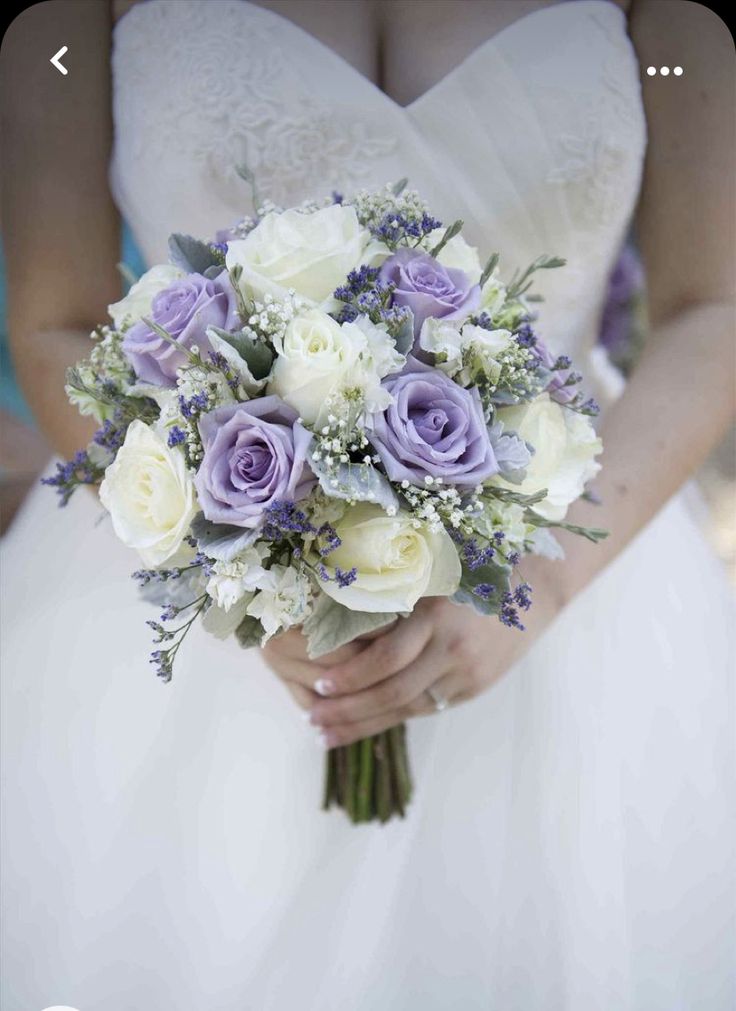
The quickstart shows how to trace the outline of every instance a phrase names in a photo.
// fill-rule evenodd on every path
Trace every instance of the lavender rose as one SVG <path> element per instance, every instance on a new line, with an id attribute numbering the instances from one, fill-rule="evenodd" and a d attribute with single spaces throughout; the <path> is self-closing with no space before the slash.
<path id="1" fill-rule="evenodd" d="M 193 272 L 177 280 L 154 296 L 148 317 L 162 328 L 184 348 L 188 349 L 195 343 L 205 356 L 212 349 L 206 335 L 206 328 L 211 325 L 228 329 L 237 319 L 235 295 L 226 276 L 212 280 Z M 139 379 L 157 386 L 171 387 L 175 385 L 177 370 L 188 360 L 184 350 L 173 345 L 150 328 L 144 321 L 140 320 L 125 333 L 122 349 Z"/>
<path id="2" fill-rule="evenodd" d="M 199 427 L 204 449 L 203 460 L 194 481 L 202 510 L 208 520 L 252 529 L 260 525 L 269 506 L 285 500 L 296 501 L 306 496 L 316 482 L 305 460 L 311 435 L 297 420 L 298 413 L 276 396 L 267 396 L 249 402 L 222 406 L 201 417 Z"/>
<path id="3" fill-rule="evenodd" d="M 383 263 L 378 278 L 384 282 L 393 282 L 396 286 L 393 297 L 394 304 L 411 308 L 414 315 L 414 326 L 415 338 L 419 335 L 423 321 L 429 317 L 452 319 L 468 315 L 480 305 L 480 289 L 478 284 L 472 284 L 466 273 L 460 269 L 446 267 L 428 254 L 411 249 L 402 248 L 398 250 Z"/>
<path id="4" fill-rule="evenodd" d="M 396 481 L 406 480 L 416 485 L 424 485 L 426 476 L 440 478 L 449 485 L 474 486 L 497 473 L 499 469 L 490 439 L 478 390 L 461 388 L 443 373 L 414 359 L 410 359 L 404 372 L 387 378 L 382 384 L 395 400 L 384 413 L 370 416 L 368 423 L 370 427 L 369 437 L 379 456 L 390 479 Z"/>

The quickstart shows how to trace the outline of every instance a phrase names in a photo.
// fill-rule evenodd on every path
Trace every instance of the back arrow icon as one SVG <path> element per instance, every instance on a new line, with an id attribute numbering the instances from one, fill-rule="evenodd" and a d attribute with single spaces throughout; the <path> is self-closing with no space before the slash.
<path id="1" fill-rule="evenodd" d="M 68 46 L 62 46 L 56 54 L 50 59 L 50 63 L 65 77 L 68 73 L 68 69 L 61 64 L 60 60 L 68 51 Z"/>

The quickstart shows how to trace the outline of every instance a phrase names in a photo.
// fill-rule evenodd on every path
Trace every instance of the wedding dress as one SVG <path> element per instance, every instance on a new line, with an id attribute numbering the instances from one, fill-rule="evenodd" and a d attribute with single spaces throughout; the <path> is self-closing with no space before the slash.
<path id="1" fill-rule="evenodd" d="M 678 496 L 492 689 L 474 701 L 409 726 L 416 791 L 407 820 L 353 828 L 340 813 L 319 811 L 324 758 L 287 693 L 255 652 L 195 632 L 181 651 L 173 684 L 161 684 L 147 664 L 150 608 L 138 601 L 130 575 L 137 559 L 117 541 L 93 497 L 81 491 L 63 513 L 48 488 L 34 491 L 5 541 L 3 573 L 5 805 L 3 1010 L 32 1011 L 61 1003 L 85 1011 L 445 1011 L 449 1008 L 509 1011 L 721 1011 L 733 1007 L 730 774 L 732 737 L 729 667 L 733 652 L 731 597 L 724 575 Z M 571 354 L 604 402 L 609 384 L 593 349 L 605 285 L 637 197 L 646 140 L 638 68 L 620 10 L 604 0 L 563 3 L 524 17 L 487 42 L 406 110 L 317 41 L 278 15 L 237 0 L 213 3 L 156 0 L 136 6 L 115 28 L 113 192 L 149 263 L 162 260 L 171 229 L 209 237 L 247 210 L 248 193 L 233 166 L 246 162 L 265 195 L 287 205 L 335 189 L 349 192 L 407 175 L 446 223 L 463 217 L 466 236 L 485 251 L 500 250 L 507 273 L 545 251 L 567 257 L 568 267 L 542 275 L 544 337 L 556 350 Z"/>

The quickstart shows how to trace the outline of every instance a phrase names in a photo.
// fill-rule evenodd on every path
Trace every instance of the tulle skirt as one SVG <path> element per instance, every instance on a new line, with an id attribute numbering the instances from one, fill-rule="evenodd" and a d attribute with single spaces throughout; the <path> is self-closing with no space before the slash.
<path id="1" fill-rule="evenodd" d="M 680 498 L 674 500 L 492 690 L 471 702 L 410 724 L 409 740 L 417 789 L 407 820 L 353 828 L 340 813 L 319 810 L 324 757 L 286 692 L 255 652 L 195 632 L 180 653 L 174 682 L 162 685 L 148 665 L 150 607 L 139 602 L 130 576 L 136 557 L 116 541 L 92 496 L 82 491 L 62 513 L 47 488 L 34 491 L 5 539 L 2 570 L 4 836 L 2 848 L 4 917 L 3 1010 L 34 1011 L 61 1003 L 83 1011 L 387 1011 L 445 1011 L 449 1008 L 515 1011 L 724 1011 L 733 1007 L 733 600 L 727 581 Z"/>

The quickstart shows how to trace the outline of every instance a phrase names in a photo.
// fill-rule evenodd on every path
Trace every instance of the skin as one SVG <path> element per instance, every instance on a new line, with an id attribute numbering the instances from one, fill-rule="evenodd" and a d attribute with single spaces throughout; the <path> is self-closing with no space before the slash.
<path id="1" fill-rule="evenodd" d="M 519 574 L 535 588 L 524 634 L 437 598 L 422 600 L 410 618 L 315 663 L 307 660 L 302 633 L 293 630 L 269 642 L 263 653 L 329 747 L 352 742 L 414 716 L 435 713 L 428 686 L 456 705 L 487 690 L 524 654 L 557 616 L 649 521 L 702 462 L 726 430 L 734 411 L 734 118 L 734 53 L 729 30 L 710 9 L 688 0 L 636 0 L 625 4 L 630 35 L 642 67 L 682 64 L 686 72 L 680 79 L 642 78 L 649 143 L 636 227 L 648 277 L 651 332 L 644 354 L 622 398 L 607 412 L 601 428 L 606 462 L 595 489 L 603 505 L 575 504 L 568 520 L 608 528 L 612 535 L 600 546 L 561 534 L 567 558 L 563 566 L 530 557 L 522 563 Z M 8 253 L 11 337 L 20 380 L 43 428 L 66 455 L 89 439 L 89 426 L 69 410 L 63 391 L 63 370 L 86 352 L 86 335 L 120 293 L 115 269 L 120 225 L 106 185 L 111 136 L 108 46 L 112 20 L 129 4 L 110 6 L 103 0 L 57 0 L 28 9 L 7 32 L 0 63 L 5 164 L 3 215 Z M 436 82 L 482 41 L 512 21 L 547 4 L 517 0 L 350 0 L 282 0 L 261 3 L 318 36 L 404 106 Z M 62 90 L 53 75 L 27 74 L 40 52 L 55 52 L 62 35 L 77 61 Z M 708 407 L 698 412 L 682 410 L 683 402 Z"/>

